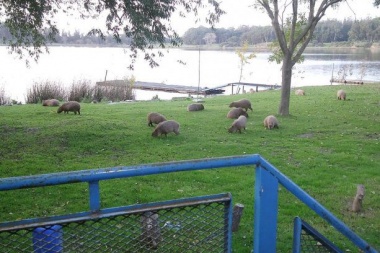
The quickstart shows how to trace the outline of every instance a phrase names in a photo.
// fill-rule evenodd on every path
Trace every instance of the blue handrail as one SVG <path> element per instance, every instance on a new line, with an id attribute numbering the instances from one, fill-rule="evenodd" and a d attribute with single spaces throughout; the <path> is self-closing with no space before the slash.
<path id="1" fill-rule="evenodd" d="M 267 161 L 258 154 L 250 154 L 252 155 L 234 156 L 173 162 L 140 165 L 136 166 L 126 166 L 98 169 L 48 174 L 32 176 L 4 178 L 0 179 L 0 191 L 73 183 L 86 182 L 89 184 L 90 200 L 90 210 L 93 212 L 100 210 L 100 196 L 99 181 L 104 180 L 157 174 L 174 172 L 221 168 L 251 165 L 256 165 L 255 202 L 254 244 L 253 247 L 255 252 L 276 252 L 276 243 L 278 184 L 282 185 L 290 192 L 355 244 L 359 248 L 365 252 L 372 253 L 379 253 L 375 249 L 357 235 L 341 221 Z"/>

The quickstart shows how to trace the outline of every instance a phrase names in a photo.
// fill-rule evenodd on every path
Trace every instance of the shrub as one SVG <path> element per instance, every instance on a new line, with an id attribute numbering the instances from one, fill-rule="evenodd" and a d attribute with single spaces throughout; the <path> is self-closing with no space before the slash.
<path id="1" fill-rule="evenodd" d="M 27 90 L 26 101 L 27 104 L 32 104 L 41 103 L 42 100 L 50 99 L 54 98 L 59 100 L 63 100 L 66 96 L 66 92 L 64 88 L 63 87 L 62 83 L 59 82 L 46 80 L 47 81 L 38 82 L 34 82 L 31 88 Z"/>
<path id="2" fill-rule="evenodd" d="M 68 99 L 69 101 L 86 102 L 90 102 L 92 99 L 94 92 L 95 88 L 91 86 L 91 81 L 89 80 L 80 80 L 76 81 L 73 81 L 73 82 L 70 89 L 68 95 L 69 93 Z"/>
<path id="3" fill-rule="evenodd" d="M 7 105 L 11 104 L 11 102 L 10 97 L 9 97 L 6 95 L 4 87 L 0 87 L 0 106 L 3 105 Z"/>

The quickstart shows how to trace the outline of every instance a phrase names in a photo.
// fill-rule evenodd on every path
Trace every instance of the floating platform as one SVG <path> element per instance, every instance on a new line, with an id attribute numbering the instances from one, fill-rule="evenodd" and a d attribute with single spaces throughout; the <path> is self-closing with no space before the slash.
<path id="1" fill-rule="evenodd" d="M 156 91 L 161 91 L 165 92 L 178 93 L 194 95 L 200 95 L 221 94 L 226 90 L 219 88 L 203 88 L 194 86 L 176 85 L 160 83 L 136 81 L 133 85 L 133 89 L 147 90 Z M 96 81 L 96 85 L 101 86 L 125 86 L 126 84 L 124 80 L 109 80 L 111 81 L 97 82 Z"/>
<path id="2" fill-rule="evenodd" d="M 257 84 L 253 83 L 230 83 L 211 88 L 204 88 L 193 86 L 177 85 L 160 83 L 150 82 L 136 81 L 133 85 L 133 89 L 147 90 L 154 91 L 159 91 L 175 93 L 179 93 L 193 95 L 207 95 L 222 94 L 226 91 L 223 88 L 230 86 L 233 88 L 235 86 L 251 86 L 256 87 L 256 92 L 258 91 L 258 87 L 262 87 L 268 89 L 276 89 L 282 87 L 278 85 Z M 125 80 L 109 80 L 111 81 L 96 82 L 96 85 L 101 86 L 125 86 L 126 84 Z"/>

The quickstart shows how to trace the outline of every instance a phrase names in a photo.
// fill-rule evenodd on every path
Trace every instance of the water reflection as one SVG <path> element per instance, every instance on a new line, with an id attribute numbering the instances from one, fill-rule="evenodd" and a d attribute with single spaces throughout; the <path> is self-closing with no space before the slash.
<path id="1" fill-rule="evenodd" d="M 76 80 L 89 80 L 94 84 L 99 81 L 103 81 L 107 70 L 107 80 L 118 79 L 133 76 L 139 81 L 206 87 L 211 88 L 238 81 L 240 76 L 239 59 L 235 51 L 201 51 L 201 55 L 196 51 L 173 49 L 164 52 L 165 56 L 157 59 L 160 66 L 152 69 L 143 59 L 143 55 L 137 60 L 134 71 L 127 69 L 131 62 L 129 57 L 122 48 L 102 48 L 56 47 L 50 48 L 50 54 L 41 56 L 38 64 L 32 64 L 30 68 L 26 67 L 24 61 L 17 59 L 17 55 L 8 55 L 6 47 L 0 47 L 0 84 L 14 100 L 23 101 L 27 90 L 35 83 L 48 80 L 58 82 L 68 87 Z M 364 80 L 373 81 L 380 81 L 380 50 L 364 49 L 351 49 L 343 48 L 337 49 L 314 48 L 306 50 L 304 63 L 295 65 L 292 80 L 292 87 L 323 85 L 329 85 L 333 70 L 335 77 L 341 67 L 352 65 L 353 73 L 346 79 L 358 79 L 361 67 L 365 64 L 365 73 Z M 268 62 L 269 52 L 257 52 L 256 57 L 244 66 L 242 82 L 265 84 L 281 84 L 281 65 L 274 63 Z M 145 95 L 138 92 L 137 99 L 151 99 L 155 94 Z M 167 99 L 166 93 L 161 95 L 163 99 Z M 184 64 L 177 63 L 183 61 Z"/>

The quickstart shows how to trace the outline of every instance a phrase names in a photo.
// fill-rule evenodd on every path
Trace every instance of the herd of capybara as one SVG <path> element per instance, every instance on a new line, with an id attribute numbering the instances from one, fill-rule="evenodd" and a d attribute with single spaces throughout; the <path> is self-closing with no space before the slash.
<path id="1" fill-rule="evenodd" d="M 242 130 L 246 130 L 246 125 L 248 118 L 248 110 L 253 111 L 251 102 L 246 98 L 234 101 L 229 104 L 230 109 L 227 114 L 227 118 L 234 120 L 228 129 L 229 134 L 237 132 L 242 133 Z M 163 135 L 166 137 L 168 133 L 173 133 L 177 136 L 180 132 L 180 124 L 174 120 L 168 120 L 163 114 L 156 112 L 150 112 L 147 117 L 148 126 L 153 127 L 155 123 L 156 125 L 151 135 L 155 137 Z M 69 101 L 62 104 L 56 99 L 42 100 L 42 106 L 58 106 L 57 113 L 65 112 L 63 113 L 67 114 L 70 112 L 80 115 L 80 104 L 76 101 Z M 274 115 L 268 115 L 263 121 L 264 128 L 270 130 L 279 128 L 279 123 L 277 119 Z M 193 103 L 187 106 L 187 112 L 201 111 L 205 109 L 204 105 L 201 103 Z M 337 100 L 346 100 L 346 92 L 343 90 L 337 90 Z M 295 90 L 295 94 L 301 96 L 305 96 L 305 92 L 301 89 Z"/>

